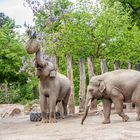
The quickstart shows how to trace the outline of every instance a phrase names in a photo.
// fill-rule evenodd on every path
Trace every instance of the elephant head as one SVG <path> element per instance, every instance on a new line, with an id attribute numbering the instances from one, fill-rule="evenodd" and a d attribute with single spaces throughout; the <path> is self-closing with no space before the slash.
<path id="1" fill-rule="evenodd" d="M 51 61 L 47 60 L 45 60 L 43 67 L 37 67 L 37 74 L 38 78 L 42 78 L 51 77 L 56 77 L 57 71 L 56 73 L 56 69 L 54 65 Z"/>
<path id="2" fill-rule="evenodd" d="M 88 113 L 89 108 L 91 103 L 94 99 L 102 98 L 106 89 L 106 86 L 104 80 L 100 80 L 99 78 L 95 76 L 96 77 L 92 77 L 92 79 L 91 79 L 89 84 L 87 88 L 86 101 L 85 113 L 82 119 L 81 124 L 83 124 L 84 120 L 85 120 Z"/>

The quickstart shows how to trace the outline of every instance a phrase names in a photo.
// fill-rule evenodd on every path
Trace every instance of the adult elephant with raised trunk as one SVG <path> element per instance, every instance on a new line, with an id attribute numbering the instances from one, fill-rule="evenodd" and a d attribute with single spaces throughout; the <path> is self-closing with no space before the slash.
<path id="1" fill-rule="evenodd" d="M 67 114 L 67 105 L 69 100 L 70 92 L 70 80 L 65 76 L 56 71 L 56 69 L 53 63 L 48 59 L 46 59 L 42 58 L 40 47 L 38 47 L 38 44 L 36 39 L 34 39 L 35 33 L 32 33 L 30 40 L 27 43 L 26 48 L 27 52 L 31 54 L 34 53 L 36 54 L 36 60 L 37 76 L 40 80 L 39 81 L 39 85 L 40 101 L 40 105 L 42 116 L 42 122 L 46 123 L 47 122 L 56 122 L 55 109 L 58 102 L 62 102 L 63 109 L 64 115 L 65 117 Z M 46 116 L 48 116 L 47 113 L 49 113 L 49 117 Z"/>
<path id="2" fill-rule="evenodd" d="M 104 74 L 92 77 L 87 88 L 86 107 L 85 113 L 82 119 L 81 124 L 83 124 L 88 112 L 90 104 L 94 99 L 102 98 L 103 100 L 103 109 L 104 119 L 103 123 L 105 124 L 110 123 L 111 104 L 114 103 L 115 108 L 118 115 L 122 117 L 123 121 L 126 122 L 129 118 L 123 111 L 123 103 L 125 102 L 130 103 L 128 102 L 132 102 L 135 104 L 136 108 L 137 116 L 136 120 L 139 121 L 140 121 L 140 72 L 133 70 L 115 70 L 117 71 L 108 72 Z"/>

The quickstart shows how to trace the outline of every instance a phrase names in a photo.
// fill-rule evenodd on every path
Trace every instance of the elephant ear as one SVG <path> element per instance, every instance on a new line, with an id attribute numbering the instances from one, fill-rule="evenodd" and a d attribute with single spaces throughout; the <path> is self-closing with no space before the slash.
<path id="1" fill-rule="evenodd" d="M 56 71 L 55 69 L 50 72 L 50 77 L 56 77 L 57 72 Z"/>
<path id="2" fill-rule="evenodd" d="M 103 92 L 106 88 L 105 82 L 103 80 L 99 80 L 99 90 L 102 94 Z"/>

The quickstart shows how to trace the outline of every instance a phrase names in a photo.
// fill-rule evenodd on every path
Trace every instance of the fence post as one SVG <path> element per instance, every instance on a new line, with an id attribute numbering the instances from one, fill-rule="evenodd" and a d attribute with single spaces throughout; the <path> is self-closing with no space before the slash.
<path id="1" fill-rule="evenodd" d="M 86 93 L 86 76 L 85 71 L 84 58 L 80 58 L 79 64 L 80 78 L 80 86 L 79 93 L 80 101 L 79 108 L 79 112 L 83 112 L 85 108 L 85 103 L 86 95 L 85 97 Z"/>
<path id="2" fill-rule="evenodd" d="M 73 77 L 73 72 L 72 63 L 72 59 L 71 55 L 68 55 L 67 58 L 67 75 L 71 83 L 71 94 L 70 95 L 68 107 L 69 107 L 69 114 L 71 114 L 75 113 L 75 108 L 74 95 L 74 90 Z"/>
<path id="3" fill-rule="evenodd" d="M 130 62 L 128 62 L 128 69 L 132 69 L 132 63 Z"/>
<path id="4" fill-rule="evenodd" d="M 114 63 L 114 70 L 116 70 L 120 69 L 120 61 L 118 60 L 117 59 Z"/>
<path id="5" fill-rule="evenodd" d="M 136 64 L 136 70 L 139 71 L 140 71 L 140 64 Z"/>
<path id="6" fill-rule="evenodd" d="M 88 68 L 89 82 L 91 78 L 93 76 L 95 76 L 95 68 L 93 58 L 92 56 L 87 58 Z M 91 103 L 90 110 L 98 109 L 97 108 L 97 100 L 96 99 Z"/>
<path id="7" fill-rule="evenodd" d="M 87 60 L 88 65 L 88 69 L 89 81 L 93 75 L 94 77 L 95 75 L 95 68 L 94 63 L 92 55 L 91 57 L 88 57 Z"/>
<path id="8" fill-rule="evenodd" d="M 132 111 L 133 108 L 132 105 L 133 107 L 132 103 L 125 103 L 126 105 L 126 110 L 128 111 Z M 131 62 L 128 62 L 127 64 L 127 68 L 130 69 L 132 69 L 132 65 Z"/>
<path id="9" fill-rule="evenodd" d="M 102 59 L 101 62 L 101 72 L 102 74 L 108 72 L 108 67 L 107 60 L 106 59 Z"/>

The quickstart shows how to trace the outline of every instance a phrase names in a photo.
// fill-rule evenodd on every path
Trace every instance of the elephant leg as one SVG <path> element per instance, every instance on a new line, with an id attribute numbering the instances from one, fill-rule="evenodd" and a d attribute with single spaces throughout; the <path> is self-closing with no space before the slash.
<path id="1" fill-rule="evenodd" d="M 104 99 L 103 102 L 103 107 L 104 121 L 101 123 L 105 124 L 110 123 L 110 119 L 111 107 L 112 101 L 108 99 Z"/>
<path id="2" fill-rule="evenodd" d="M 65 97 L 63 101 L 62 99 L 63 110 L 64 114 L 63 112 L 64 116 L 65 117 L 66 117 L 68 113 L 67 112 L 67 107 L 69 99 L 70 93 L 69 91 L 68 94 L 67 93 Z"/>
<path id="3" fill-rule="evenodd" d="M 40 105 L 42 117 L 42 123 L 47 123 L 48 122 L 47 115 L 47 111 L 46 113 L 47 107 L 47 98 L 45 96 L 41 95 L 40 96 Z"/>
<path id="4" fill-rule="evenodd" d="M 139 86 L 133 94 L 132 98 L 132 102 L 135 104 L 137 115 L 136 121 L 140 121 L 140 96 L 139 91 L 140 89 Z"/>
<path id="5" fill-rule="evenodd" d="M 123 108 L 123 100 L 120 100 L 115 98 L 114 100 L 113 98 L 113 101 L 116 111 L 117 114 L 122 117 L 123 121 L 123 122 L 127 122 L 129 118 L 125 113 L 124 115 Z"/>
<path id="6" fill-rule="evenodd" d="M 140 103 L 136 102 L 138 103 L 135 103 L 136 107 L 137 116 L 136 121 L 140 121 Z"/>
<path id="7" fill-rule="evenodd" d="M 49 121 L 51 123 L 56 123 L 56 117 L 55 113 L 56 107 L 56 98 L 54 97 L 50 97 L 49 102 L 50 100 L 49 104 L 50 102 L 50 108 Z"/>

